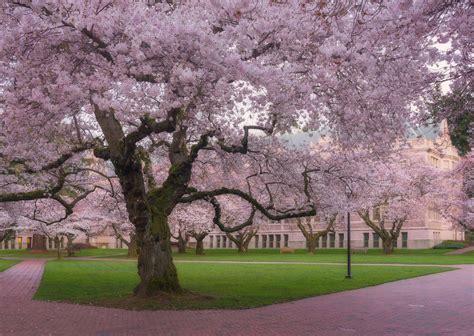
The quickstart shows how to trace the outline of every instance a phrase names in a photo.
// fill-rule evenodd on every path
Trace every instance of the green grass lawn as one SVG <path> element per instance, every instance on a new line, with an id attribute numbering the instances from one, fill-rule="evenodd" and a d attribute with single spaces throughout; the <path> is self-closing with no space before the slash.
<path id="1" fill-rule="evenodd" d="M 1 272 L 9 268 L 18 262 L 19 261 L 9 260 L 0 260 L 0 272 Z"/>
<path id="2" fill-rule="evenodd" d="M 196 256 L 193 250 L 188 250 L 187 254 L 174 254 L 175 260 L 212 260 L 245 261 L 297 262 L 323 262 L 346 263 L 346 249 L 320 249 L 313 255 L 308 254 L 305 250 L 296 250 L 296 254 L 280 254 L 279 249 L 250 249 L 247 254 L 238 254 L 236 249 L 207 249 L 204 256 Z M 474 251 L 461 255 L 444 255 L 454 250 L 448 249 L 396 249 L 394 253 L 390 255 L 383 254 L 382 250 L 374 249 L 370 249 L 366 254 L 358 253 L 351 256 L 354 263 L 373 263 L 430 264 L 441 265 L 470 264 L 474 264 Z"/>
<path id="3" fill-rule="evenodd" d="M 46 253 L 42 253 L 32 252 L 30 250 L 23 249 L 19 250 L 0 250 L 0 257 L 28 258 L 57 258 L 57 250 L 51 250 Z M 74 253 L 76 257 L 114 257 L 121 256 L 126 257 L 127 253 L 127 249 L 104 249 L 99 248 L 95 249 L 83 249 Z M 61 254 L 62 257 L 66 257 L 66 251 L 62 251 Z"/>
<path id="4" fill-rule="evenodd" d="M 381 284 L 387 282 L 450 270 L 452 268 L 427 267 L 353 266 L 353 279 L 345 279 L 345 266 L 314 265 L 216 264 L 209 263 L 203 264 L 193 263 L 177 264 L 181 284 L 188 292 L 182 296 L 172 296 L 138 300 L 131 297 L 132 290 L 138 281 L 135 263 L 112 261 L 91 261 L 64 260 L 60 261 L 49 261 L 46 266 L 45 273 L 40 287 L 34 299 L 60 301 L 135 309 L 181 309 L 248 308 L 336 292 Z"/>

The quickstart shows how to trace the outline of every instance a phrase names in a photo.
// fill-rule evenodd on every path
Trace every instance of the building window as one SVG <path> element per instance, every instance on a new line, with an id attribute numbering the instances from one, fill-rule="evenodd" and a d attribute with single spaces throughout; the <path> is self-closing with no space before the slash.
<path id="1" fill-rule="evenodd" d="M 433 209 L 429 209 L 428 212 L 428 219 L 437 221 L 440 220 L 440 216 L 439 212 Z"/>
<path id="2" fill-rule="evenodd" d="M 219 236 L 216 236 L 216 247 L 219 248 L 221 247 L 221 236 L 217 235 Z"/>
<path id="3" fill-rule="evenodd" d="M 429 159 L 431 165 L 437 168 L 439 168 L 439 159 L 433 156 L 430 156 Z"/>
<path id="4" fill-rule="evenodd" d="M 406 232 L 402 232 L 402 248 L 407 248 L 408 246 L 408 233 Z"/>
<path id="5" fill-rule="evenodd" d="M 378 221 L 380 221 L 381 218 L 380 213 L 380 207 L 374 207 L 373 210 L 373 220 Z"/>
<path id="6" fill-rule="evenodd" d="M 3 244 L 4 242 L 4 249 L 9 249 L 9 247 L 8 240 L 4 240 Z"/>
<path id="7" fill-rule="evenodd" d="M 228 248 L 232 248 L 232 240 L 229 239 L 228 242 Z"/>
<path id="8" fill-rule="evenodd" d="M 27 237 L 27 248 L 30 249 L 31 249 L 32 245 L 32 237 Z"/>
<path id="9" fill-rule="evenodd" d="M 284 247 L 288 247 L 289 240 L 289 236 L 288 234 L 284 234 Z"/>
<path id="10" fill-rule="evenodd" d="M 227 238 L 226 236 L 222 236 L 222 247 L 225 248 L 227 247 Z"/>
<path id="11" fill-rule="evenodd" d="M 319 240 L 320 242 L 320 237 L 317 238 L 319 239 L 316 239 L 315 243 L 315 247 L 318 248 L 320 247 L 320 243 Z"/>
<path id="12" fill-rule="evenodd" d="M 364 243 L 363 241 L 363 246 L 364 248 L 368 248 L 369 246 L 369 233 L 363 233 Z"/>
<path id="13" fill-rule="evenodd" d="M 329 235 L 330 243 L 330 248 L 335 248 L 335 234 L 333 233 Z"/>
<path id="14" fill-rule="evenodd" d="M 262 236 L 263 242 L 262 248 L 267 248 L 267 235 L 264 235 Z"/>
<path id="15" fill-rule="evenodd" d="M 281 235 L 279 234 L 277 235 L 276 236 L 276 248 L 280 248 L 281 246 Z"/>
<path id="16" fill-rule="evenodd" d="M 322 248 L 327 248 L 327 235 L 323 235 L 325 236 L 322 236 Z"/>
<path id="17" fill-rule="evenodd" d="M 255 237 L 255 248 L 258 248 L 259 246 L 259 237 L 257 234 Z"/>
<path id="18" fill-rule="evenodd" d="M 210 238 L 210 248 L 213 248 L 214 246 L 214 236 L 211 235 Z"/>
<path id="19" fill-rule="evenodd" d="M 17 240 L 18 245 L 19 249 L 22 249 L 23 246 L 22 245 L 23 240 L 22 237 L 18 237 Z"/>
<path id="20" fill-rule="evenodd" d="M 12 237 L 11 240 L 11 249 L 15 249 L 16 247 L 15 245 L 16 241 L 15 237 Z"/>
<path id="21" fill-rule="evenodd" d="M 339 233 L 339 248 L 343 248 L 344 246 L 344 235 L 343 233 Z"/>
<path id="22" fill-rule="evenodd" d="M 380 246 L 379 241 L 380 243 L 380 238 L 378 234 L 376 233 L 371 234 L 373 235 L 373 248 L 379 248 Z"/>
<path id="23" fill-rule="evenodd" d="M 269 247 L 272 248 L 274 247 L 274 235 L 270 235 L 269 238 Z"/>
<path id="24" fill-rule="evenodd" d="M 393 248 L 398 248 L 398 241 L 399 240 L 395 239 L 393 241 Z"/>

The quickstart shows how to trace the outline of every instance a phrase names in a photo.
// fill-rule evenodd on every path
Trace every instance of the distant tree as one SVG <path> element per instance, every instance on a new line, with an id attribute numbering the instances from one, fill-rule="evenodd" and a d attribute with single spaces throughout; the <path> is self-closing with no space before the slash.
<path id="1" fill-rule="evenodd" d="M 316 250 L 316 243 L 320 237 L 324 236 L 331 232 L 333 232 L 336 224 L 337 214 L 334 214 L 329 216 L 325 216 L 320 223 L 311 224 L 310 218 L 305 219 L 297 218 L 297 225 L 300 230 L 305 238 L 306 242 L 307 248 L 308 253 L 314 254 Z M 317 228 L 319 225 L 320 229 Z"/>
<path id="2" fill-rule="evenodd" d="M 432 115 L 437 122 L 443 119 L 447 119 L 452 144 L 456 147 L 460 155 L 464 156 L 474 148 L 474 98 L 472 90 L 472 86 L 462 91 L 456 91 L 448 93 L 444 95 L 437 94 L 434 102 L 431 106 Z"/>

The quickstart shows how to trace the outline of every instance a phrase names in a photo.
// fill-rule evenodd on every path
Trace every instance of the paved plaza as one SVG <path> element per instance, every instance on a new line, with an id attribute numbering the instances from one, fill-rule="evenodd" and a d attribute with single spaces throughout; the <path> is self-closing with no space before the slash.
<path id="1" fill-rule="evenodd" d="M 233 311 L 229 310 L 197 311 L 144 311 L 140 312 L 80 305 L 35 301 L 31 299 L 40 282 L 44 267 L 45 260 L 28 260 L 20 263 L 0 274 L 0 335 L 101 335 L 317 335 L 431 335 L 472 335 L 474 306 L 474 266 L 460 266 L 459 270 L 394 282 L 367 288 L 310 298 L 292 302 L 253 309 Z"/>

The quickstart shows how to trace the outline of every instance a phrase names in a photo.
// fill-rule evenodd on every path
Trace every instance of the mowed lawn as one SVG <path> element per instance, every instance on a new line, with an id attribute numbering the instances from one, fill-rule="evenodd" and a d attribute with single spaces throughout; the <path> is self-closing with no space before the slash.
<path id="1" fill-rule="evenodd" d="M 12 260 L 0 260 L 0 272 L 4 271 L 17 263 L 18 263 L 18 261 Z"/>
<path id="2" fill-rule="evenodd" d="M 49 261 L 46 266 L 45 273 L 40 287 L 34 299 L 60 301 L 135 309 L 185 309 L 248 308 L 375 285 L 398 280 L 451 270 L 453 268 L 428 267 L 353 266 L 353 279 L 345 279 L 345 267 L 329 265 L 245 264 L 177 263 L 181 284 L 186 291 L 186 295 L 164 296 L 143 300 L 133 299 L 131 293 L 138 280 L 135 263 L 120 261 L 94 261 L 64 260 L 60 261 Z"/>
<path id="3" fill-rule="evenodd" d="M 308 254 L 306 250 L 301 249 L 295 251 L 295 254 L 280 254 L 279 249 L 251 249 L 245 254 L 239 254 L 236 249 L 207 249 L 204 256 L 199 256 L 195 255 L 193 250 L 188 250 L 187 254 L 174 254 L 174 260 L 211 260 L 216 261 L 220 260 L 227 261 L 259 261 L 282 262 L 311 262 L 334 263 L 345 263 L 347 259 L 346 249 L 318 249 L 314 255 Z M 396 249 L 393 254 L 387 255 L 378 249 L 369 249 L 366 254 L 359 252 L 352 255 L 352 263 L 377 263 L 400 264 L 428 264 L 441 265 L 474 264 L 474 251 L 460 255 L 446 255 L 447 252 L 455 251 L 452 249 Z"/>

